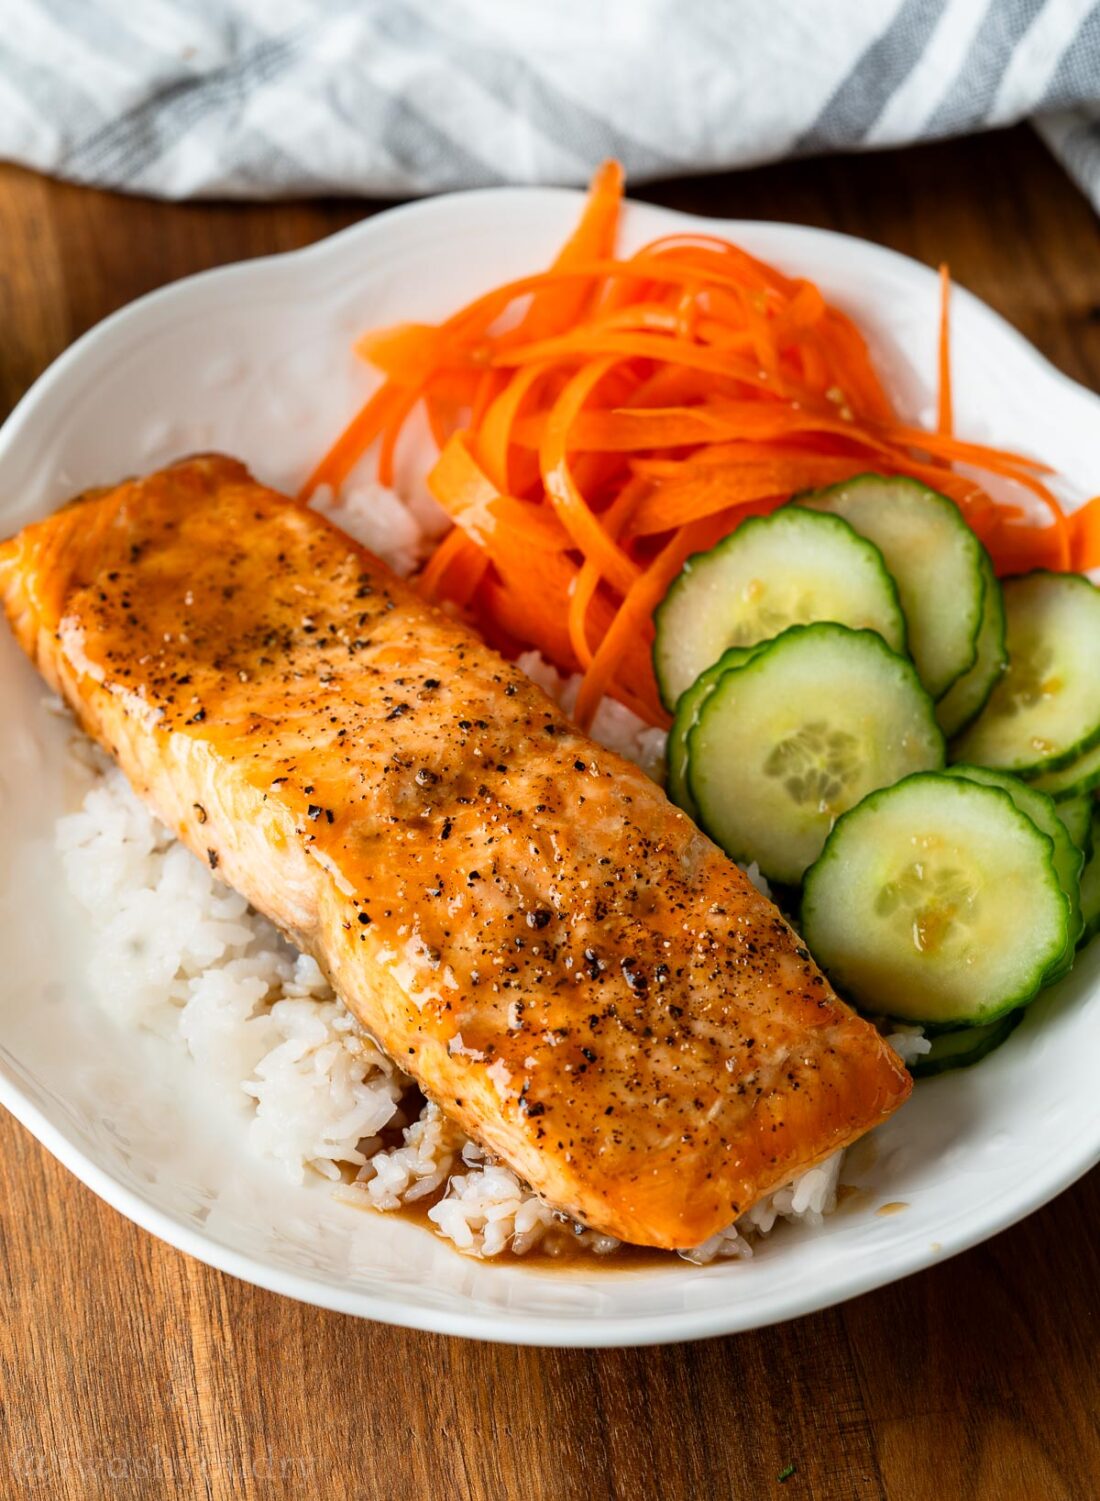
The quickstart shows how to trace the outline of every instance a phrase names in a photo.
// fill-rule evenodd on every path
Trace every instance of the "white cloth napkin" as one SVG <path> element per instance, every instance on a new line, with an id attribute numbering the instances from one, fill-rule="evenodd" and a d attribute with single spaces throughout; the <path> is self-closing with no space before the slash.
<path id="1" fill-rule="evenodd" d="M 794 154 L 881 146 L 972 131 L 1033 116 L 1050 146 L 1100 208 L 1100 5 L 1094 0 L 0 0 L 0 155 L 74 180 L 170 198 L 201 196 L 263 197 L 334 193 L 398 196 L 502 182 L 582 182 L 599 159 L 617 155 L 635 180 L 741 166 Z"/>

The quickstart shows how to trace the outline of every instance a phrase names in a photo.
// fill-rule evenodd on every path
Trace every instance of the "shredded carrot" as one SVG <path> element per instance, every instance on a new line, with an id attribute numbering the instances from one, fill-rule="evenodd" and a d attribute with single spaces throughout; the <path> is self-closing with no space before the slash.
<path id="1" fill-rule="evenodd" d="M 395 401 L 380 435 L 377 469 L 378 479 L 381 484 L 392 487 L 394 480 L 394 468 L 396 444 L 408 417 L 422 394 L 421 386 L 415 386 L 410 390 L 401 392 Z"/>
<path id="2" fill-rule="evenodd" d="M 945 436 L 952 436 L 954 431 L 951 368 L 950 337 L 950 307 L 951 285 L 949 266 L 945 263 L 939 267 L 940 289 L 940 310 L 938 360 L 938 373 L 939 377 L 937 411 L 937 432 Z"/>
<path id="3" fill-rule="evenodd" d="M 407 323 L 366 333 L 356 342 L 356 353 L 396 385 L 413 386 L 422 379 L 426 368 L 444 363 L 450 348 L 447 331 L 437 326 L 413 323 Z"/>
<path id="4" fill-rule="evenodd" d="M 468 433 L 457 432 L 449 438 L 427 479 L 429 490 L 472 543 L 492 554 L 502 546 L 521 545 L 543 551 L 566 552 L 572 540 L 554 514 L 546 509 L 502 494 L 471 453 Z"/>
<path id="5" fill-rule="evenodd" d="M 770 376 L 749 357 L 726 350 L 716 350 L 678 338 L 643 332 L 597 331 L 576 331 L 514 349 L 508 349 L 495 357 L 495 363 L 507 367 L 545 360 L 586 363 L 609 356 L 621 358 L 662 361 L 735 379 L 751 390 L 769 389 L 774 394 L 792 398 L 812 399 L 812 393 L 775 373 Z"/>
<path id="6" fill-rule="evenodd" d="M 540 463 L 545 491 L 565 527 L 584 556 L 591 556 L 614 587 L 625 593 L 636 579 L 639 570 L 611 539 L 575 483 L 568 461 L 568 438 L 571 424 L 595 388 L 611 368 L 612 360 L 591 363 L 576 374 L 563 391 L 549 417 L 540 449 Z"/>
<path id="7" fill-rule="evenodd" d="M 620 655 L 629 640 L 652 635 L 651 615 L 687 558 L 699 548 L 704 538 L 703 530 L 688 526 L 677 530 L 654 560 L 628 591 L 613 623 L 605 635 L 582 682 L 575 710 L 578 723 L 587 728 L 616 671 Z"/>
<path id="8" fill-rule="evenodd" d="M 494 527 L 489 507 L 502 493 L 475 461 L 469 447 L 468 434 L 458 431 L 449 438 L 428 477 L 428 486 L 434 496 L 453 519 L 462 524 L 475 540 L 485 540 L 491 533 Z"/>
<path id="9" fill-rule="evenodd" d="M 568 619 L 571 644 L 582 668 L 586 668 L 591 664 L 592 654 L 587 633 L 587 614 L 593 596 L 600 582 L 601 575 L 598 563 L 587 557 L 570 593 Z M 634 478 L 621 488 L 606 515 L 605 528 L 611 538 L 617 539 L 649 487 L 644 479 Z"/>
<path id="10" fill-rule="evenodd" d="M 647 537 L 703 519 L 720 511 L 774 497 L 777 505 L 784 502 L 794 493 L 840 482 L 868 471 L 863 458 L 834 458 L 809 455 L 803 460 L 790 459 L 761 464 L 728 465 L 694 476 L 673 480 L 657 487 L 639 504 L 632 517 L 630 530 L 633 537 Z"/>
<path id="11" fill-rule="evenodd" d="M 584 671 L 576 714 L 587 725 L 607 693 L 655 725 L 667 725 L 651 667 L 652 611 L 689 553 L 715 543 L 749 516 L 767 514 L 799 492 L 868 471 L 911 476 L 949 496 L 989 551 L 1000 576 L 1039 566 L 1063 570 L 1100 568 L 1100 496 L 1068 515 L 1047 480 L 1052 471 L 1032 456 L 965 439 L 956 434 L 951 347 L 951 281 L 947 266 L 940 267 L 936 421 L 928 431 L 896 413 L 860 328 L 810 281 L 787 275 L 719 236 L 691 233 L 662 237 L 624 257 L 616 254 L 623 190 L 622 170 L 614 161 L 598 169 L 578 223 L 549 268 L 490 289 L 437 324 L 409 322 L 363 335 L 356 351 L 384 380 L 318 464 L 301 493 L 303 501 L 321 484 L 338 489 L 373 448 L 380 480 L 392 482 L 398 443 L 421 402 L 439 455 L 428 486 L 454 523 L 417 578 L 424 595 L 466 608 L 489 641 L 512 655 L 535 646 L 564 671 Z"/>
<path id="12" fill-rule="evenodd" d="M 445 597 L 460 605 L 467 604 L 488 565 L 488 558 L 460 527 L 456 526 L 443 540 L 424 569 L 419 580 L 421 591 L 429 598 Z"/>
<path id="13" fill-rule="evenodd" d="M 578 226 L 557 257 L 552 269 L 560 271 L 611 255 L 615 246 L 624 182 L 623 169 L 617 161 L 607 161 L 599 168 L 593 178 L 585 208 Z M 517 338 L 523 341 L 542 339 L 567 330 L 580 320 L 598 285 L 595 277 L 584 281 L 558 284 L 536 293 L 517 330 Z"/>
<path id="14" fill-rule="evenodd" d="M 1074 570 L 1081 571 L 1100 569 L 1100 496 L 1096 496 L 1082 506 L 1069 517 L 1072 545 L 1071 564 Z"/>
<path id="15" fill-rule="evenodd" d="M 894 423 L 880 429 L 880 436 L 895 446 L 921 449 L 938 457 L 969 464 L 987 471 L 1012 478 L 1020 471 L 1050 474 L 1051 469 L 1040 461 L 1010 450 L 992 448 L 987 445 L 962 441 L 950 435 L 926 432 L 906 425 Z"/>
<path id="16" fill-rule="evenodd" d="M 369 399 L 314 470 L 300 492 L 301 498 L 306 499 L 320 486 L 325 485 L 338 489 L 366 449 L 376 440 L 397 403 L 400 394 L 387 382 Z"/>
<path id="17" fill-rule="evenodd" d="M 489 407 L 476 433 L 477 451 L 482 464 L 500 490 L 507 490 L 509 486 L 509 453 L 513 440 L 513 430 L 517 423 L 518 414 L 530 391 L 545 376 L 548 366 L 534 364 L 514 373 Z"/>

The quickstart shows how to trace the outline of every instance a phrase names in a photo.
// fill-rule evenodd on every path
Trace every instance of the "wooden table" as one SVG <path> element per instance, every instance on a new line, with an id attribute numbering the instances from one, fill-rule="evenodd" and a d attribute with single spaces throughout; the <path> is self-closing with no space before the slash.
<path id="1" fill-rule="evenodd" d="M 373 1326 L 285 1301 L 207 1269 L 135 1229 L 70 1177 L 11 1118 L 0 1118 L 0 1496 L 247 1498 L 285 1495 L 403 1501 L 658 1501 L 753 1501 L 765 1497 L 1066 1501 L 1100 1492 L 1100 1263 L 1094 1238 L 1100 1215 L 1098 1174 L 990 1244 L 878 1293 L 778 1329 L 690 1346 L 598 1353 L 499 1348 Z M 641 196 L 691 210 L 836 226 L 934 263 L 946 256 L 959 280 L 1001 311 L 1070 375 L 1100 390 L 1100 231 L 1088 206 L 1024 130 L 901 154 L 800 164 L 646 189 Z M 76 336 L 113 309 L 161 283 L 219 263 L 301 246 L 375 209 L 363 203 L 166 206 L 57 185 L 14 169 L 0 169 L 0 415 Z"/>

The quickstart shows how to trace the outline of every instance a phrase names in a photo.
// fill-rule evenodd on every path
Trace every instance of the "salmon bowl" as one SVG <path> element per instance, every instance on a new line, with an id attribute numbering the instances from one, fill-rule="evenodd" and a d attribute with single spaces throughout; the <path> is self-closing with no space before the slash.
<path id="1" fill-rule="evenodd" d="M 268 1288 L 359 1315 L 480 1338 L 583 1346 L 651 1342 L 737 1331 L 819 1308 L 916 1270 L 990 1235 L 1056 1194 L 1096 1161 L 1100 1140 L 1083 1071 L 1099 1003 L 1095 951 L 1033 1008 L 1005 1047 L 978 1069 L 923 1082 L 900 1113 L 775 1205 L 768 1229 L 750 1248 L 689 1264 L 546 1262 L 491 1254 L 501 1236 L 538 1238 L 542 1209 L 431 1118 L 377 1159 L 358 1203 L 337 1168 L 394 1120 L 404 1082 L 362 1050 L 325 983 L 166 842 L 121 786 L 74 753 L 72 730 L 6 637 L 0 655 L 5 751 L 1 784 L 9 847 L 0 912 L 8 958 L 0 1011 L 0 1093 L 5 1104 L 86 1183 L 130 1217 L 186 1252 Z M 365 323 L 441 316 L 486 285 L 543 262 L 576 211 L 575 194 L 507 189 L 445 198 L 384 214 L 305 252 L 200 276 L 145 299 L 84 337 L 31 391 L 0 435 L 4 535 L 79 491 L 207 449 L 235 453 L 276 489 L 297 490 L 317 452 L 362 397 L 363 375 L 349 348 Z M 899 407 L 917 420 L 931 403 L 936 286 L 926 269 L 870 245 L 790 226 L 712 223 L 631 205 L 628 240 L 691 229 L 731 233 L 759 255 L 812 276 L 869 331 Z M 1097 399 L 1057 374 L 985 307 L 964 296 L 956 310 L 957 407 L 969 434 L 1044 452 L 1077 494 L 1094 492 Z M 331 516 L 401 568 L 415 558 L 428 517 L 414 452 L 389 495 L 355 481 L 331 505 Z M 429 1225 L 371 1212 L 442 1175 L 467 1183 Z M 639 724 L 614 714 L 601 733 L 614 748 L 644 761 L 653 748 Z M 185 1037 L 175 1036 L 171 987 L 207 977 Z M 251 1017 L 250 985 L 280 996 L 261 1029 L 229 1025 Z M 465 1237 L 480 1239 L 481 1260 L 455 1256 Z"/>

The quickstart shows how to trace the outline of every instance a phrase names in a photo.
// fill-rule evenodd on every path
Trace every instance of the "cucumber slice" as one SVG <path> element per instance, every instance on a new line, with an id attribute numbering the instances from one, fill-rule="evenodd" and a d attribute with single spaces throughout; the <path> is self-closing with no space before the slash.
<path id="1" fill-rule="evenodd" d="M 1049 794 L 1059 803 L 1090 793 L 1100 787 L 1100 744 L 1093 747 L 1067 766 L 1057 770 L 1044 772 L 1028 777 L 1029 784 Z"/>
<path id="2" fill-rule="evenodd" d="M 906 621 L 909 651 L 925 689 L 937 700 L 976 663 L 985 587 L 981 545 L 952 500 L 909 478 L 868 474 L 797 499 L 797 504 L 839 516 L 878 547 L 895 582 Z"/>
<path id="3" fill-rule="evenodd" d="M 806 874 L 802 912 L 803 936 L 836 985 L 871 1012 L 922 1023 L 984 1025 L 1032 1000 L 1066 950 L 1070 909 L 1053 865 L 1053 843 L 1015 805 L 1006 792 L 959 777 L 923 773 L 873 794 L 839 820 L 818 860 Z"/>
<path id="4" fill-rule="evenodd" d="M 655 613 L 654 668 L 664 704 L 673 711 L 681 694 L 730 646 L 747 646 L 772 638 L 793 624 L 826 621 L 877 631 L 897 652 L 905 651 L 905 624 L 895 585 L 877 548 L 839 518 L 790 506 L 767 517 L 750 519 L 710 551 L 690 557 Z"/>
<path id="5" fill-rule="evenodd" d="M 917 1059 L 909 1066 L 914 1078 L 930 1077 L 948 1071 L 969 1066 L 982 1060 L 1002 1044 L 1022 1020 L 1023 1012 L 1018 1009 L 987 1025 L 960 1029 L 940 1034 L 932 1039 L 931 1051 Z"/>
<path id="6" fill-rule="evenodd" d="M 960 739 L 954 759 L 1029 774 L 1056 770 L 1068 766 L 1100 740 L 1100 670 L 1096 648 L 1100 637 L 1100 591 L 1084 575 L 1036 572 L 1006 581 L 1003 590 L 1009 663 L 981 715 Z"/>
<path id="7" fill-rule="evenodd" d="M 790 628 L 739 667 L 726 671 L 698 709 L 697 721 L 689 733 L 689 782 L 703 828 L 737 861 L 757 863 L 770 882 L 796 883 L 819 852 L 835 820 L 873 789 L 885 786 L 914 771 L 943 765 L 944 746 L 931 703 L 909 661 L 892 652 L 878 633 L 824 623 Z"/>
<path id="8" fill-rule="evenodd" d="M 1100 929 L 1100 804 L 1093 803 L 1090 834 L 1092 849 L 1081 878 L 1080 897 L 1084 927 L 1080 943 L 1087 943 Z"/>
<path id="9" fill-rule="evenodd" d="M 937 705 L 937 718 L 946 736 L 954 737 L 982 711 L 1007 664 L 1008 659 L 1005 647 L 1005 619 L 1001 588 L 988 555 L 982 547 L 982 568 L 984 587 L 982 619 L 978 634 L 976 659 L 973 666 L 951 686 Z"/>
<path id="10" fill-rule="evenodd" d="M 1092 825 L 1094 806 L 1093 800 L 1088 795 L 1078 795 L 1055 805 L 1058 815 L 1070 837 L 1087 860 L 1092 853 L 1093 847 Z"/>
<path id="11" fill-rule="evenodd" d="M 750 658 L 760 648 L 736 647 L 728 649 L 713 666 L 706 669 L 680 697 L 668 738 L 666 752 L 667 775 L 666 788 L 669 798 L 692 818 L 697 818 L 697 811 L 688 781 L 688 736 L 696 721 L 699 709 L 724 672 Z"/>
<path id="12" fill-rule="evenodd" d="M 958 764 L 948 769 L 948 775 L 959 776 L 983 785 L 997 787 L 1006 792 L 1018 808 L 1050 839 L 1053 846 L 1053 864 L 1070 909 L 1069 931 L 1066 949 L 1060 961 L 1046 977 L 1045 984 L 1052 984 L 1071 969 L 1077 944 L 1083 925 L 1080 906 L 1080 880 L 1084 859 L 1081 849 L 1073 840 L 1059 816 L 1056 806 L 1051 798 L 1009 774 L 963 764 Z"/>

